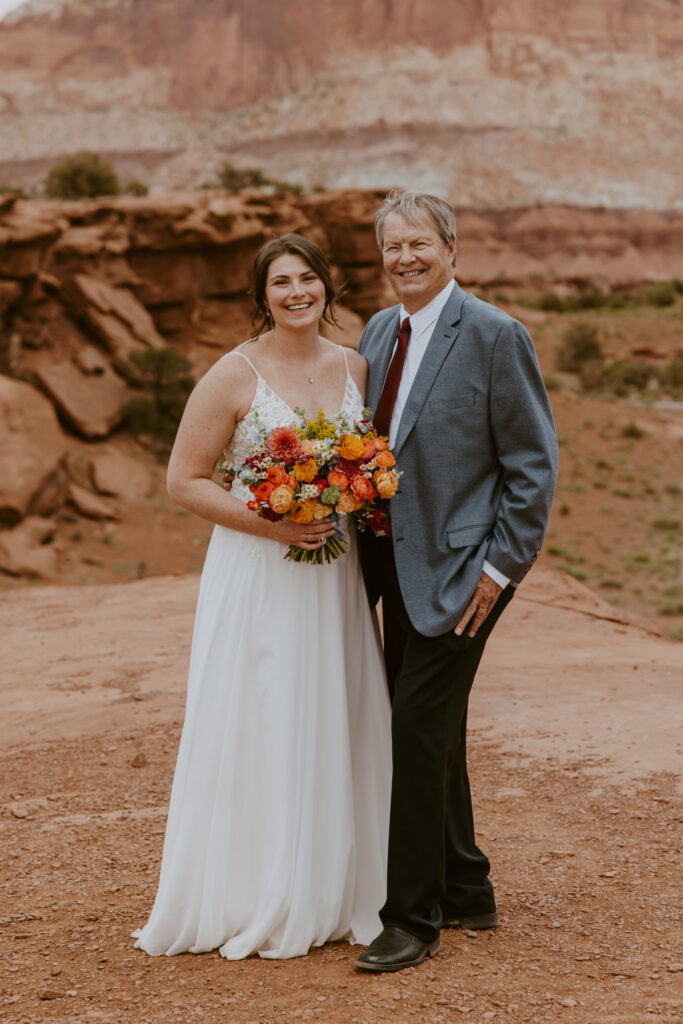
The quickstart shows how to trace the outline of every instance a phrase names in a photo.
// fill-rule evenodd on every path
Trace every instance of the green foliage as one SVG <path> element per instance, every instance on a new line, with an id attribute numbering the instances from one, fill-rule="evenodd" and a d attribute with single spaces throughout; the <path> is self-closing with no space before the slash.
<path id="1" fill-rule="evenodd" d="M 301 186 L 284 181 L 266 177 L 260 168 L 247 168 L 239 169 L 229 162 L 225 162 L 218 169 L 217 174 L 220 186 L 228 191 L 235 192 L 248 187 L 271 188 L 278 192 L 293 191 L 299 193 L 303 192 Z"/>
<path id="2" fill-rule="evenodd" d="M 681 531 L 681 520 L 677 518 L 669 518 L 663 517 L 653 520 L 652 525 L 655 529 L 667 532 L 675 533 Z"/>
<path id="3" fill-rule="evenodd" d="M 547 391 L 560 390 L 562 389 L 562 384 L 560 378 L 555 374 L 551 373 L 547 373 L 542 377 Z"/>
<path id="4" fill-rule="evenodd" d="M 133 353 L 130 358 L 131 372 L 138 385 L 146 391 L 148 395 L 134 398 L 124 406 L 124 424 L 134 435 L 146 434 L 153 438 L 161 455 L 169 451 L 187 400 L 195 382 L 189 372 L 192 364 L 171 347 L 159 349 L 149 349 Z"/>
<path id="5" fill-rule="evenodd" d="M 51 170 L 46 181 L 45 190 L 49 198 L 70 199 L 91 198 L 108 195 L 116 195 L 120 193 L 120 186 L 117 174 L 112 165 L 101 159 L 98 154 L 82 152 L 66 158 Z"/>
<path id="6" fill-rule="evenodd" d="M 127 183 L 124 189 L 125 193 L 133 196 L 142 197 L 147 196 L 149 192 L 147 184 L 136 179 L 133 179 Z"/>
<path id="7" fill-rule="evenodd" d="M 662 281 L 649 283 L 641 287 L 634 297 L 639 304 L 655 306 L 656 307 L 665 307 L 673 305 L 676 301 L 677 293 L 676 284 L 672 281 Z"/>
<path id="8" fill-rule="evenodd" d="M 631 421 L 622 428 L 621 437 L 637 440 L 641 439 L 647 434 L 635 422 Z"/>
<path id="9" fill-rule="evenodd" d="M 579 373 L 585 365 L 591 363 L 601 365 L 604 360 L 603 350 L 598 337 L 597 327 L 582 321 L 569 326 L 564 332 L 562 341 L 557 350 L 556 357 L 558 369 L 567 372 Z"/>
<path id="10" fill-rule="evenodd" d="M 683 584 L 675 584 L 665 590 L 663 595 L 664 599 L 659 606 L 658 610 L 659 614 L 666 615 L 683 615 Z"/>

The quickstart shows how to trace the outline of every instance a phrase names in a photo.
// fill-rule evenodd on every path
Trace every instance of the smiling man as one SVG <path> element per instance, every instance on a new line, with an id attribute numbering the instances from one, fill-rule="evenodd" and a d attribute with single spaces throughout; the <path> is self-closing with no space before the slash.
<path id="1" fill-rule="evenodd" d="M 376 538 L 369 531 L 361 536 L 364 577 L 372 605 L 382 598 L 385 660 L 392 703 L 393 780 L 388 860 L 387 899 L 381 913 L 383 931 L 357 960 L 359 969 L 388 972 L 412 966 L 439 952 L 441 927 L 492 928 L 499 923 L 487 858 L 476 844 L 466 760 L 466 728 L 469 693 L 489 634 L 540 549 L 551 505 L 557 471 L 557 445 L 551 412 L 531 339 L 523 326 L 505 313 L 461 290 L 453 278 L 456 244 L 455 216 L 450 206 L 437 197 L 417 192 L 391 193 L 376 215 L 376 230 L 385 270 L 400 303 L 373 316 L 358 345 L 369 365 L 367 396 L 379 431 L 388 434 L 402 474 L 400 486 L 391 503 L 392 537 Z"/>

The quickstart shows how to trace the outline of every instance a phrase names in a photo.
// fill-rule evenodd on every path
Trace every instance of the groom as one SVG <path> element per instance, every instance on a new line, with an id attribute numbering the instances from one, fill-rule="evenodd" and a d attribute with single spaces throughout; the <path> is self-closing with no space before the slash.
<path id="1" fill-rule="evenodd" d="M 456 240 L 454 214 L 449 205 L 433 195 L 407 191 L 389 195 L 376 215 L 376 231 L 386 273 L 400 303 L 373 316 L 363 334 L 358 348 L 369 363 L 367 398 L 380 433 L 388 434 L 402 477 L 391 504 L 392 538 L 362 534 L 363 571 L 372 605 L 382 597 L 386 669 L 392 701 L 393 774 L 386 902 L 380 913 L 384 930 L 357 959 L 357 968 L 374 971 L 396 971 L 438 954 L 440 927 L 493 928 L 499 923 L 487 859 L 475 841 L 466 758 L 466 724 L 469 693 L 489 634 L 538 554 L 550 510 L 556 477 L 557 447 L 551 411 L 531 340 L 524 327 L 502 311 L 461 290 L 453 279 Z"/>

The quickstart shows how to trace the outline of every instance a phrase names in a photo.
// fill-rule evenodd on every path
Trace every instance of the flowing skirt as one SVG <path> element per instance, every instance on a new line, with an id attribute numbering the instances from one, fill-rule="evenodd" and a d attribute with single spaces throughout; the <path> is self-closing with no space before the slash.
<path id="1" fill-rule="evenodd" d="M 332 939 L 369 943 L 381 929 L 378 911 L 384 902 L 391 775 L 390 714 L 376 620 L 368 608 L 353 535 L 348 554 L 325 566 L 307 566 L 284 561 L 282 544 L 216 526 L 212 536 L 202 576 L 191 654 L 186 713 L 171 796 L 158 890 L 149 921 L 136 935 L 136 946 L 153 955 L 218 950 L 228 960 L 256 954 L 276 959 L 297 956 Z"/>

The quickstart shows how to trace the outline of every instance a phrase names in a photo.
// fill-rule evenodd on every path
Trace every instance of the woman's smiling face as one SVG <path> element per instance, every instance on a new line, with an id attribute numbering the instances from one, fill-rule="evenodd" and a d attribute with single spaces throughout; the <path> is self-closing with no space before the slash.
<path id="1" fill-rule="evenodd" d="M 313 269 L 299 256 L 293 253 L 286 253 L 275 258 L 269 266 L 265 291 L 267 304 L 276 325 L 289 328 L 307 326 L 317 323 L 323 315 L 325 304 L 325 286 Z"/>

